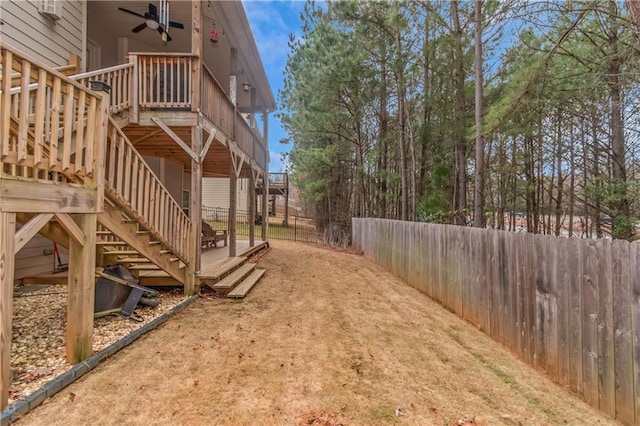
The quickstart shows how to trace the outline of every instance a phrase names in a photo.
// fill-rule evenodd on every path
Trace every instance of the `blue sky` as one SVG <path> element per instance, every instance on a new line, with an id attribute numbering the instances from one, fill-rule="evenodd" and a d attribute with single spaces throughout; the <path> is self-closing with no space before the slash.
<path id="1" fill-rule="evenodd" d="M 294 1 L 244 0 L 243 4 L 253 32 L 273 93 L 277 99 L 278 92 L 283 86 L 284 76 L 283 72 L 289 50 L 288 45 L 289 34 L 300 35 L 301 31 L 300 13 L 305 5 L 303 0 Z M 280 140 L 287 136 L 273 112 L 269 118 L 269 140 L 270 160 L 269 171 L 275 172 L 283 171 L 284 165 L 281 159 L 281 153 L 289 151 L 291 147 L 280 143 Z"/>

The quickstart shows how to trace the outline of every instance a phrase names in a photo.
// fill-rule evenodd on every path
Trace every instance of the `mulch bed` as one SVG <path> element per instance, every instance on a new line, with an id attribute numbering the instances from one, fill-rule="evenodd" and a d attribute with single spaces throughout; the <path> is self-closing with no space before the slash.
<path id="1" fill-rule="evenodd" d="M 66 322 L 67 290 L 66 286 L 38 286 L 32 291 L 23 291 L 17 287 L 14 297 L 14 308 L 12 337 L 11 368 L 12 380 L 9 391 L 9 405 L 19 401 L 38 389 L 47 382 L 74 367 L 66 361 Z M 117 315 L 111 315 L 94 320 L 93 353 L 98 352 L 106 347 L 165 313 L 186 299 L 181 288 L 160 290 L 158 296 L 160 304 L 154 308 L 140 305 L 136 310 L 137 317 L 142 321 L 137 321 Z"/>

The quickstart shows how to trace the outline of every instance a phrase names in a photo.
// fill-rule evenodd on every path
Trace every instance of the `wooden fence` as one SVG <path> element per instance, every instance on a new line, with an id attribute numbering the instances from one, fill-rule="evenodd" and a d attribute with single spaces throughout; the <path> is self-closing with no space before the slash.
<path id="1" fill-rule="evenodd" d="M 626 424 L 640 424 L 640 242 L 574 239 L 443 225 L 427 224 L 378 219 L 353 219 L 353 243 L 355 247 L 411 285 L 459 315 L 511 350 L 525 362 L 545 372 L 561 385 L 584 398 L 588 403 Z"/>

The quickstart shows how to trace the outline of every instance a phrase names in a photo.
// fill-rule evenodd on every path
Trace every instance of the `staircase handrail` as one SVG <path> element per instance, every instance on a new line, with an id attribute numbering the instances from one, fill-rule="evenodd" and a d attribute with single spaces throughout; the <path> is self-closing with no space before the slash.
<path id="1" fill-rule="evenodd" d="M 93 168 L 102 161 L 101 154 L 107 113 L 103 105 L 103 96 L 70 79 L 65 75 L 8 45 L 0 42 L 0 61 L 1 65 L 0 89 L 0 159 L 14 168 L 14 174 L 35 180 L 60 181 L 60 176 L 81 177 L 85 186 L 96 187 L 102 179 L 99 168 Z"/>
<path id="2" fill-rule="evenodd" d="M 108 85 L 111 90 L 109 113 L 114 114 L 129 108 L 132 102 L 132 88 L 134 64 L 127 63 L 93 71 L 70 76 L 71 79 L 78 82 L 84 86 L 90 87 L 90 81 L 100 81 Z"/>
<path id="3" fill-rule="evenodd" d="M 141 225 L 185 263 L 189 265 L 191 222 L 189 218 L 175 200 L 111 116 L 109 120 L 107 146 L 105 158 L 105 191 L 125 209 L 126 213 L 133 216 Z"/>

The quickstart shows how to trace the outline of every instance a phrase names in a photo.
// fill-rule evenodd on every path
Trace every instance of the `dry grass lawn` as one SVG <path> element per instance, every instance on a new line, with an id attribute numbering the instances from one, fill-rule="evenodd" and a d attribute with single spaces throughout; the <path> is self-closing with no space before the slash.
<path id="1" fill-rule="evenodd" d="M 246 300 L 201 299 L 160 327 L 118 354 L 24 418 L 20 425 L 137 425 L 170 424 L 199 425 L 341 424 L 496 425 L 616 424 L 523 363 L 474 328 L 362 256 L 319 247 L 275 241 L 272 250 L 258 262 L 268 272 Z"/>

